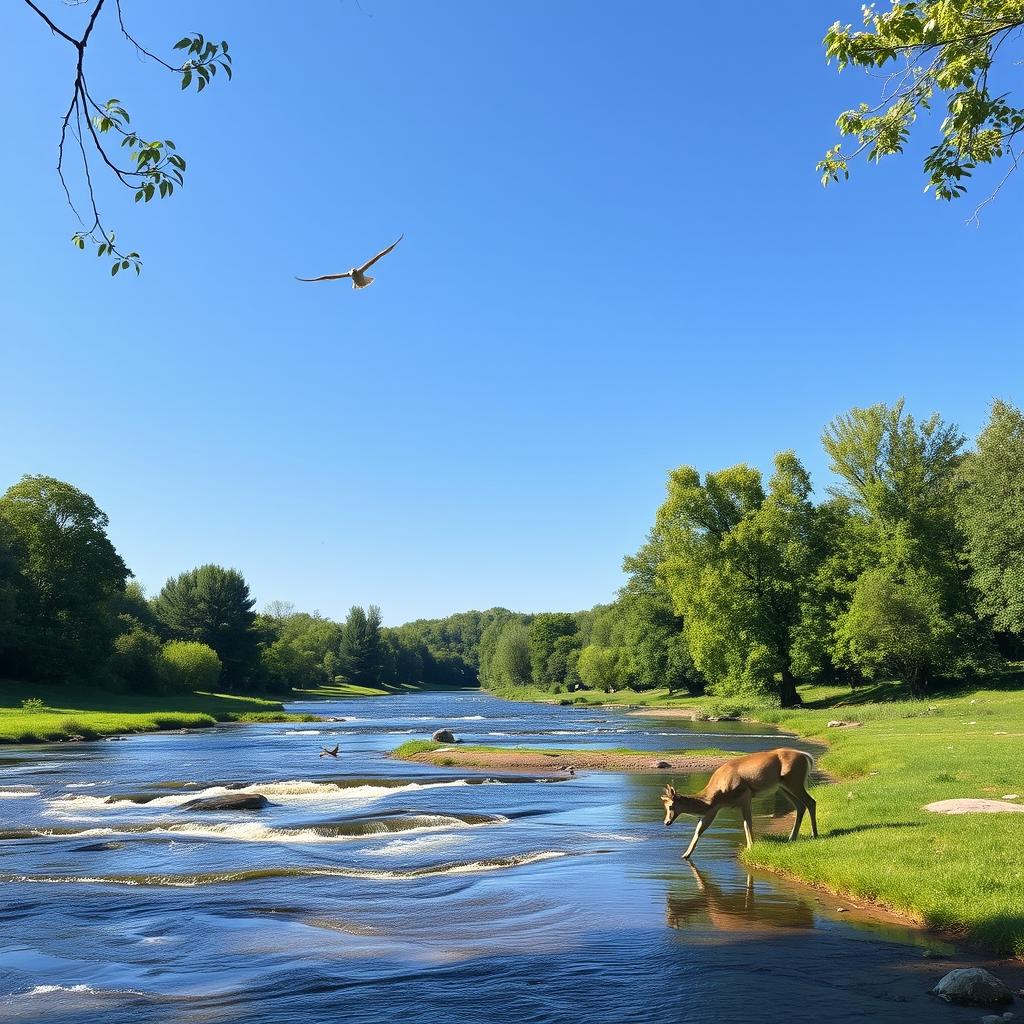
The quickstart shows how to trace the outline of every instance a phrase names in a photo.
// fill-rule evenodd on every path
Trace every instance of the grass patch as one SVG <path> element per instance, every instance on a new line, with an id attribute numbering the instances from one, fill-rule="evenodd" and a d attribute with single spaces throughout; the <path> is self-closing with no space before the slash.
<path id="1" fill-rule="evenodd" d="M 603 753 L 641 758 L 653 761 L 666 758 L 695 756 L 718 757 L 740 756 L 736 751 L 727 751 L 716 748 L 682 749 L 669 751 L 641 751 L 623 747 L 613 748 L 579 747 L 567 748 L 473 745 L 459 743 L 458 750 L 474 753 L 501 755 L 511 753 L 533 754 L 566 759 L 582 753 L 591 754 Z M 455 745 L 428 740 L 411 740 L 392 751 L 391 756 L 400 759 L 407 759 L 423 753 L 428 753 L 441 749 L 450 749 Z"/>
<path id="2" fill-rule="evenodd" d="M 445 686 L 424 687 L 414 684 L 406 684 L 371 686 L 347 683 L 333 683 L 314 688 L 297 689 L 293 692 L 302 699 L 321 699 L 332 700 L 378 696 L 385 696 L 420 692 L 477 690 L 477 687 Z"/>
<path id="3" fill-rule="evenodd" d="M 169 695 L 116 694 L 81 686 L 51 686 L 0 680 L 0 743 L 28 743 L 60 740 L 75 736 L 93 739 L 106 735 L 209 726 L 223 721 L 316 721 L 319 716 L 287 714 L 280 702 L 262 698 L 210 693 L 189 693 Z"/>

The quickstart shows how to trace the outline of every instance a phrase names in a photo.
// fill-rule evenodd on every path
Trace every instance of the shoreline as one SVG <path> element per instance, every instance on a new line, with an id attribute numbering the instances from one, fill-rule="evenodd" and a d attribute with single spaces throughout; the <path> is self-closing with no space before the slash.
<path id="1" fill-rule="evenodd" d="M 390 752 L 390 758 L 442 767 L 473 768 L 508 771 L 597 771 L 643 773 L 681 773 L 698 774 L 712 771 L 740 753 L 715 749 L 651 752 L 616 749 L 612 750 L 565 748 L 554 749 L 472 746 L 435 743 L 427 741 L 411 741 Z"/>

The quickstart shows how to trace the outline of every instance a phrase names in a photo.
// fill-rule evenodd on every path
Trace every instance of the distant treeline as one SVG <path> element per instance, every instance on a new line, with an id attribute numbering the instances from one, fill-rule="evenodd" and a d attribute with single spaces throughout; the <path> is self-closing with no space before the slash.
<path id="1" fill-rule="evenodd" d="M 481 682 L 501 692 L 531 685 L 555 692 L 585 686 L 609 689 L 667 687 L 786 704 L 797 702 L 797 682 L 896 678 L 920 693 L 943 677 L 957 679 L 998 668 L 1002 661 L 1024 655 L 1024 415 L 1010 404 L 997 400 L 972 451 L 957 428 L 934 415 L 921 423 L 905 412 L 903 403 L 851 410 L 827 425 L 821 438 L 837 482 L 819 502 L 812 498 L 810 477 L 793 451 L 777 454 L 771 478 L 744 464 L 702 475 L 689 465 L 673 471 L 647 543 L 624 563 L 628 581 L 616 602 L 589 612 L 512 616 L 491 622 L 478 643 Z"/>
<path id="2" fill-rule="evenodd" d="M 688 690 L 793 704 L 799 681 L 899 678 L 921 693 L 937 679 L 982 673 L 1024 653 L 1024 414 L 998 400 L 972 451 L 956 427 L 935 415 L 919 423 L 899 403 L 852 410 L 829 423 L 821 438 L 837 482 L 820 501 L 813 500 L 810 477 L 793 451 L 777 454 L 771 478 L 744 464 L 702 475 L 689 465 L 673 471 L 646 544 L 624 562 L 628 580 L 615 601 L 586 611 L 522 614 L 499 608 L 382 628 L 379 608 L 353 607 L 344 624 L 276 602 L 257 615 L 245 579 L 237 570 L 206 564 L 171 579 L 148 601 L 106 536 L 107 518 L 88 495 L 52 477 L 27 476 L 0 497 L 0 677 L 47 681 L 76 680 L 129 689 L 211 688 L 277 692 L 341 681 L 364 684 L 484 685 L 500 693 L 533 686 L 555 694 L 583 687 Z"/>
<path id="3" fill-rule="evenodd" d="M 477 671 L 449 646 L 434 649 L 426 638 L 432 634 L 422 623 L 390 630 L 381 626 L 380 609 L 353 607 L 343 624 L 275 602 L 258 615 L 246 581 L 240 571 L 211 564 L 199 566 L 167 581 L 157 596 L 148 600 L 107 537 L 108 519 L 91 497 L 66 482 L 43 476 L 26 476 L 0 497 L 0 678 L 56 683 L 73 682 L 122 691 L 148 692 L 223 689 L 239 692 L 283 692 L 345 681 L 362 685 L 419 684 L 426 686 L 473 685 Z"/>

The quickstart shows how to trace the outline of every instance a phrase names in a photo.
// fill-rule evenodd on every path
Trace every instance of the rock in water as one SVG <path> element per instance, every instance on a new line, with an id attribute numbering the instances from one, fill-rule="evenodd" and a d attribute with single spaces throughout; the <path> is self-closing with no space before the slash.
<path id="1" fill-rule="evenodd" d="M 222 795 L 190 801 L 181 806 L 183 810 L 207 811 L 236 810 L 257 810 L 269 805 L 269 801 L 264 795 L 252 793 L 229 793 Z"/>
<path id="2" fill-rule="evenodd" d="M 954 970 L 945 975 L 932 990 L 932 994 L 952 1003 L 990 1005 L 1010 1003 L 1013 997 L 1007 986 L 987 970 L 980 968 L 964 968 Z"/>
<path id="3" fill-rule="evenodd" d="M 457 741 L 452 731 L 448 729 L 441 729 L 434 732 L 432 736 L 432 741 L 443 743 L 453 743 Z"/>

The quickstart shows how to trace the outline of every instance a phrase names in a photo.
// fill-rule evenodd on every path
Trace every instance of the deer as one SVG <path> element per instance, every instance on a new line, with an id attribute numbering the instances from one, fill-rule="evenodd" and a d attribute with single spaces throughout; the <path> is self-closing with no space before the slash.
<path id="1" fill-rule="evenodd" d="M 320 757 L 329 756 L 337 758 L 338 756 L 340 744 L 336 744 L 334 748 L 328 748 L 323 746 L 319 755 Z"/>
<path id="2" fill-rule="evenodd" d="M 806 752 L 790 748 L 777 748 L 735 758 L 718 767 L 701 791 L 692 795 L 678 793 L 671 784 L 665 786 L 661 799 L 665 809 L 664 826 L 669 827 L 680 813 L 699 816 L 692 839 L 681 858 L 689 861 L 700 838 L 724 807 L 737 807 L 741 810 L 747 849 L 753 846 L 751 801 L 756 796 L 781 790 L 796 807 L 796 817 L 789 841 L 797 839 L 805 811 L 810 815 L 812 838 L 817 838 L 816 803 L 807 791 L 806 782 L 814 766 L 813 757 Z"/>

